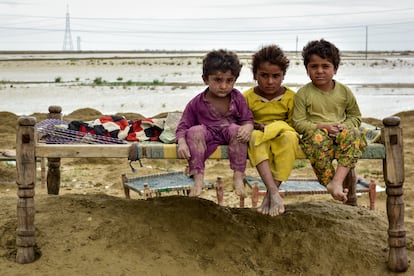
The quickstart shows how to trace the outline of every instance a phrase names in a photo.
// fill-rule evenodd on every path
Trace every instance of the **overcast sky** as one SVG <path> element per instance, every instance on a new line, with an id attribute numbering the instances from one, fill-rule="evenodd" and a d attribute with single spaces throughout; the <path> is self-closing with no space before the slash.
<path id="1" fill-rule="evenodd" d="M 342 50 L 414 50 L 414 0 L 335 0 L 200 0 L 144 0 L 70 0 L 66 1 L 52 0 L 0 0 L 0 50 L 61 50 L 65 49 L 82 50 L 204 50 L 223 48 L 238 50 L 256 50 L 262 45 L 273 43 L 279 44 L 284 50 L 301 50 L 308 40 L 324 38 L 333 42 Z M 67 33 L 66 15 L 68 11 L 70 16 L 70 32 Z"/>

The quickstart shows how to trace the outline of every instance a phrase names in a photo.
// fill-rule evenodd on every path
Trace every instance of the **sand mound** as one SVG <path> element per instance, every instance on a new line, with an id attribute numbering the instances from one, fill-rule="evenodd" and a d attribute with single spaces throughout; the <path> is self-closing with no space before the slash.
<path id="1" fill-rule="evenodd" d="M 386 248 L 379 248 L 377 244 L 386 245 L 387 222 L 383 214 L 360 208 L 351 207 L 336 203 L 304 202 L 287 205 L 284 217 L 272 218 L 258 214 L 252 209 L 236 209 L 219 206 L 211 201 L 177 196 L 165 197 L 148 200 L 129 200 L 103 195 L 63 195 L 59 196 L 41 196 L 37 203 L 37 241 L 39 260 L 30 265 L 35 269 L 43 265 L 59 267 L 59 272 L 63 275 L 75 274 L 98 275 L 114 273 L 118 275 L 132 274 L 137 275 L 177 275 L 187 273 L 191 275 L 295 275 L 371 275 L 386 270 L 385 262 L 387 253 Z M 9 219 L 1 223 L 1 255 L 10 259 L 10 268 L 18 266 L 12 263 L 14 257 L 15 229 L 14 210 L 9 209 Z"/>

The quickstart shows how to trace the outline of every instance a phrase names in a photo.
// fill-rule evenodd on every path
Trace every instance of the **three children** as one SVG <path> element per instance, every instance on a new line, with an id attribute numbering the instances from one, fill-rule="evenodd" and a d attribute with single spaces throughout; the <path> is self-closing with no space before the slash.
<path id="1" fill-rule="evenodd" d="M 272 216 L 283 214 L 285 210 L 278 189 L 282 182 L 287 180 L 293 167 L 298 147 L 298 142 L 309 160 L 320 183 L 324 185 L 335 200 L 346 202 L 348 191 L 343 188 L 343 182 L 348 173 L 354 169 L 367 144 L 364 136 L 359 130 L 361 115 L 357 102 L 351 90 L 345 85 L 333 79 L 340 65 L 340 53 L 336 46 L 330 42 L 322 39 L 309 42 L 304 48 L 302 54 L 305 67 L 311 81 L 299 89 L 297 93 L 282 85 L 289 63 L 288 59 L 276 44 L 264 47 L 253 55 L 253 75 L 258 84 L 241 94 L 234 86 L 242 67 L 237 56 L 234 52 L 223 50 L 211 51 L 204 57 L 202 78 L 207 88 L 188 103 L 177 128 L 176 135 L 179 156 L 188 160 L 190 173 L 194 178 L 194 186 L 189 196 L 199 196 L 202 192 L 206 159 L 214 152 L 218 145 L 228 144 L 229 150 L 230 168 L 234 171 L 233 180 L 237 195 L 245 197 L 243 180 L 246 167 L 247 152 L 251 164 L 256 167 L 267 189 L 266 194 L 258 212 Z M 334 159 L 338 163 L 335 170 Z"/>

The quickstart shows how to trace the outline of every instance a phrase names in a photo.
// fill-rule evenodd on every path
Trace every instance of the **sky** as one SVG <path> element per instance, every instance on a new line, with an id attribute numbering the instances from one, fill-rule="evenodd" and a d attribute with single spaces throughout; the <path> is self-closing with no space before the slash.
<path id="1" fill-rule="evenodd" d="M 208 50 L 222 48 L 240 51 L 255 51 L 264 45 L 277 44 L 286 51 L 300 51 L 307 42 L 323 38 L 332 42 L 342 51 L 397 51 L 414 50 L 414 0 L 334 0 L 201 0 L 119 0 L 115 1 L 93 0 L 15 0 L 0 0 L 0 50 L 15 51 L 31 50 L 36 51 L 113 51 L 170 50 Z"/>

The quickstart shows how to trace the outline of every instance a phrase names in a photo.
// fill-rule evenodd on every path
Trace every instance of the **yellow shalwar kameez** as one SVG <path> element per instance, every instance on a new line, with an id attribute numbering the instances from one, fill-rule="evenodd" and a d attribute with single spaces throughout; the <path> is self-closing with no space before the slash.
<path id="1" fill-rule="evenodd" d="M 292 126 L 292 120 L 295 92 L 288 88 L 283 95 L 270 101 L 261 97 L 254 92 L 254 86 L 243 93 L 249 107 L 253 114 L 255 123 L 261 124 L 265 125 L 264 131 L 257 130 L 253 130 L 249 143 L 248 154 L 251 165 L 255 167 L 263 161 L 268 160 L 272 173 L 274 179 L 282 182 L 288 180 L 295 162 L 298 148 L 299 135 Z"/>

